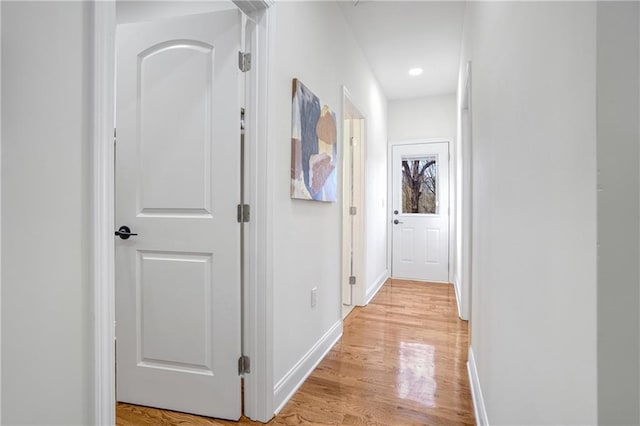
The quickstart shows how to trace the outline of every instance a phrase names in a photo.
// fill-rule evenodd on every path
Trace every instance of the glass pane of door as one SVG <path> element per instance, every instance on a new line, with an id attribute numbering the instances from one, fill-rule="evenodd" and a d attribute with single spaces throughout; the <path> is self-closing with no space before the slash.
<path id="1" fill-rule="evenodd" d="M 438 186 L 438 165 L 437 156 L 429 156 L 421 158 L 402 158 L 402 214 L 438 214 L 437 190 Z"/>

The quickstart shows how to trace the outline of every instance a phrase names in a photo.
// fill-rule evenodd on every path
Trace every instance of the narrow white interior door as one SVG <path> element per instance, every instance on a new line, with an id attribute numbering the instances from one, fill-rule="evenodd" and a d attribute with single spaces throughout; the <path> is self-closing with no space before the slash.
<path id="1" fill-rule="evenodd" d="M 134 235 L 126 239 L 116 238 L 117 400 L 125 402 L 235 420 L 241 416 L 241 389 L 238 367 L 240 352 L 240 230 L 236 215 L 240 185 L 240 118 L 238 53 L 241 39 L 241 19 L 239 11 L 231 10 L 152 22 L 121 25 L 117 30 L 117 67 L 116 222 L 118 227 L 127 226 Z"/>
<path id="2" fill-rule="evenodd" d="M 361 263 L 362 244 L 361 225 L 363 204 L 362 199 L 362 178 L 363 132 L 364 120 L 359 118 L 349 118 L 344 121 L 345 137 L 344 141 L 345 147 L 345 165 L 346 169 L 344 175 L 345 183 L 344 188 L 345 194 L 343 239 L 346 238 L 346 250 L 343 250 L 343 264 L 347 266 L 343 268 L 343 305 L 352 307 L 358 303 L 358 298 L 353 294 L 358 279 L 362 280 Z M 343 314 L 347 311 L 343 308 Z"/>
<path id="3" fill-rule="evenodd" d="M 448 142 L 393 146 L 392 155 L 392 209 L 393 232 L 392 253 L 392 277 L 417 280 L 447 282 L 449 265 L 449 161 Z"/>
<path id="4" fill-rule="evenodd" d="M 344 308 L 353 306 L 353 284 L 350 283 L 350 277 L 354 275 L 353 269 L 354 253 L 354 218 L 351 214 L 351 206 L 354 206 L 354 142 L 356 142 L 353 129 L 353 118 L 344 119 L 344 158 L 345 163 L 344 178 L 344 203 L 343 222 L 344 226 L 343 231 L 343 248 L 342 291 L 343 317 L 345 312 L 351 310 Z"/>

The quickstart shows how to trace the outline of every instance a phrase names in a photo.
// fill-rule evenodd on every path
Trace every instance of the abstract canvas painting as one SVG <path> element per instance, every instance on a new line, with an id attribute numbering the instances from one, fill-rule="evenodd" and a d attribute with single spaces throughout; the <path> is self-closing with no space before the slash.
<path id="1" fill-rule="evenodd" d="M 320 201 L 335 202 L 337 195 L 337 136 L 336 115 L 327 105 L 322 106 L 319 98 L 298 80 L 293 79 L 291 155 L 291 198 Z"/>

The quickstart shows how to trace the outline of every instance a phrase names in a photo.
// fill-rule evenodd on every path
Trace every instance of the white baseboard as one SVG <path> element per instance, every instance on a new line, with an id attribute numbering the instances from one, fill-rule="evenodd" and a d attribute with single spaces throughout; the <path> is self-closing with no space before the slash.
<path id="1" fill-rule="evenodd" d="M 284 406 L 295 393 L 340 338 L 343 332 L 343 327 L 342 320 L 338 320 L 316 343 L 289 371 L 274 387 L 274 406 L 277 407 L 273 412 L 277 415 Z"/>
<path id="2" fill-rule="evenodd" d="M 469 346 L 467 367 L 469 378 L 475 417 L 477 426 L 489 426 L 489 423 L 482 393 L 475 360 L 471 346 L 470 348 Z"/>
<path id="3" fill-rule="evenodd" d="M 366 292 L 365 299 L 365 306 L 369 303 L 378 292 L 384 284 L 389 277 L 388 270 L 385 270 L 376 280 L 373 285 L 368 288 Z"/>

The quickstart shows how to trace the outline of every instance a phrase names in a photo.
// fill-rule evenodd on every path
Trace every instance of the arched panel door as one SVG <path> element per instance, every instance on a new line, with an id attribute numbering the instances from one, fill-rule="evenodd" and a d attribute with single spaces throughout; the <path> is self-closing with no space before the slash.
<path id="1" fill-rule="evenodd" d="M 117 400 L 126 402 L 221 418 L 238 419 L 241 414 L 241 390 L 237 367 L 240 354 L 240 230 L 236 215 L 240 184 L 239 120 L 240 102 L 240 75 L 238 60 L 241 38 L 241 16 L 237 9 L 154 22 L 120 25 L 117 30 L 116 163 L 116 222 L 118 227 L 127 226 L 132 236 L 121 235 L 116 242 Z"/>

